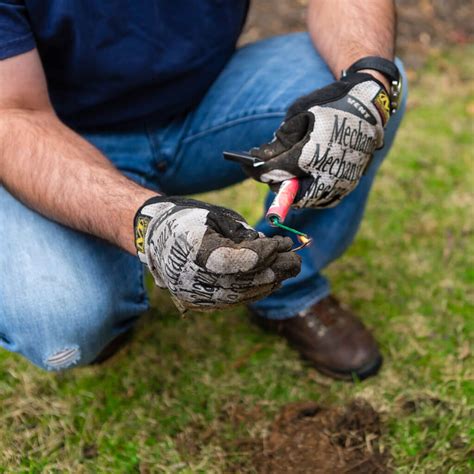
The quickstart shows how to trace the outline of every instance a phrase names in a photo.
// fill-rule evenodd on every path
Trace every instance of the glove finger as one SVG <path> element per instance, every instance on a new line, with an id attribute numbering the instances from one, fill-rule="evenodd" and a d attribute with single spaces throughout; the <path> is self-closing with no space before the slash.
<path id="1" fill-rule="evenodd" d="M 264 298 L 272 293 L 277 287 L 275 284 L 270 284 L 261 286 L 249 292 L 238 294 L 225 292 L 212 301 L 195 301 L 178 299 L 183 307 L 187 309 L 202 312 L 207 312 L 222 309 L 227 309 L 232 307 L 250 303 Z"/>
<path id="2" fill-rule="evenodd" d="M 352 187 L 346 187 L 341 188 L 341 186 L 328 185 L 321 180 L 317 182 L 312 178 L 300 179 L 300 186 L 292 207 L 299 208 L 326 208 L 333 207 L 342 200 L 342 198 L 352 190 Z"/>
<path id="3" fill-rule="evenodd" d="M 288 254 L 293 246 L 293 242 L 291 238 L 278 235 L 277 236 L 260 238 L 250 242 L 242 242 L 238 247 L 252 250 L 258 254 L 259 260 L 253 268 L 248 270 L 248 272 L 253 272 L 265 269 L 271 267 L 276 260 L 283 254 Z"/>
<path id="4" fill-rule="evenodd" d="M 249 277 L 245 275 L 223 275 L 216 281 L 212 289 L 210 288 L 207 290 L 213 292 L 212 303 L 213 307 L 236 305 L 249 301 L 253 301 L 264 297 L 272 292 L 275 288 L 279 286 L 279 282 L 275 281 L 275 275 L 269 268 L 265 275 L 253 275 Z M 260 285 L 255 283 L 260 281 Z"/>
<path id="5" fill-rule="evenodd" d="M 300 168 L 298 164 L 298 159 L 301 154 L 301 150 L 310 138 L 310 133 L 314 125 L 314 115 L 308 111 L 297 115 L 282 124 L 276 133 L 273 141 L 263 145 L 261 147 L 250 150 L 251 154 L 266 162 L 262 165 L 255 168 L 247 165 L 243 167 L 245 172 L 251 177 L 257 180 L 267 183 L 279 183 L 285 180 L 295 177 L 299 177 L 308 176 L 308 173 Z"/>
<path id="6" fill-rule="evenodd" d="M 257 295 L 264 291 L 268 288 L 279 284 L 276 280 L 275 273 L 268 269 L 268 271 L 261 273 L 263 274 L 253 275 L 250 279 L 242 275 L 228 275 L 222 276 L 216 284 L 216 287 L 226 299 L 238 301 L 242 298 L 246 298 L 248 296 Z M 258 284 L 255 282 L 261 282 Z M 230 295 L 234 295 L 231 298 Z"/>
<path id="7" fill-rule="evenodd" d="M 281 282 L 287 279 L 295 276 L 300 272 L 301 266 L 301 257 L 293 252 L 280 253 L 271 268 L 257 274 L 250 280 L 237 276 L 230 286 L 234 292 L 237 290 L 241 291 L 241 296 L 238 300 L 240 304 L 248 303 L 266 297 L 281 287 Z M 250 281 L 252 286 L 249 287 Z"/>
<path id="8" fill-rule="evenodd" d="M 293 252 L 280 253 L 271 267 L 259 272 L 253 274 L 225 275 L 221 276 L 216 283 L 217 286 L 223 289 L 231 290 L 240 293 L 248 293 L 268 285 L 278 285 L 284 280 L 296 276 L 299 272 L 301 268 L 301 257 Z"/>
<path id="9" fill-rule="evenodd" d="M 290 253 L 279 254 L 277 261 L 272 267 L 260 272 L 250 274 L 226 275 L 217 276 L 210 273 L 205 274 L 202 270 L 195 268 L 195 272 L 200 274 L 199 279 L 190 286 L 181 287 L 174 292 L 176 297 L 185 308 L 203 311 L 228 307 L 243 304 L 263 298 L 279 288 L 283 279 L 295 274 L 299 269 L 299 257 Z"/>
<path id="10" fill-rule="evenodd" d="M 270 161 L 268 165 L 263 165 L 257 168 L 250 167 L 246 165 L 242 165 L 243 170 L 247 176 L 255 180 L 269 185 L 274 184 L 278 185 L 282 182 L 296 177 L 297 178 L 308 176 L 308 173 L 300 169 L 296 166 L 288 164 L 292 162 L 284 159 L 279 162 Z M 290 171 L 286 168 L 291 168 L 291 171 Z"/>
<path id="11" fill-rule="evenodd" d="M 259 238 L 258 232 L 247 224 L 242 216 L 239 215 L 239 220 L 232 216 L 215 212 L 210 212 L 207 217 L 206 225 L 207 225 L 218 234 L 236 243 L 240 243 L 244 241 L 251 241 Z"/>
<path id="12" fill-rule="evenodd" d="M 261 269 L 268 268 L 273 262 L 276 259 L 280 245 L 285 245 L 280 239 L 261 237 L 251 241 L 247 240 L 237 244 L 231 240 L 220 235 L 211 229 L 207 230 L 196 258 L 196 263 L 207 271 L 218 274 L 253 273 Z"/>
<path id="13" fill-rule="evenodd" d="M 307 194 L 310 187 L 313 183 L 315 178 L 311 177 L 307 177 L 299 180 L 299 188 L 294 200 L 294 205 L 298 204 L 298 202 L 302 200 Z"/>
<path id="14" fill-rule="evenodd" d="M 240 298 L 230 301 L 227 299 L 221 300 L 216 302 L 214 309 L 221 309 L 228 308 L 234 306 L 246 304 L 262 299 L 270 295 L 274 291 L 278 288 L 278 285 L 272 284 L 268 285 L 263 285 L 256 288 L 249 292 L 242 293 L 239 297 Z"/>
<path id="15" fill-rule="evenodd" d="M 294 252 L 287 252 L 283 253 L 280 253 L 274 263 L 272 264 L 271 269 L 275 275 L 275 280 L 279 283 L 289 278 L 295 277 L 300 272 L 301 268 L 301 257 Z"/>
<path id="16" fill-rule="evenodd" d="M 301 113 L 282 123 L 275 133 L 274 139 L 270 142 L 263 145 L 257 148 L 253 148 L 250 150 L 250 154 L 266 161 L 270 160 L 286 151 L 287 151 L 304 138 L 310 129 L 310 116 L 306 113 Z"/>
<path id="17" fill-rule="evenodd" d="M 267 285 L 259 288 L 259 292 L 254 294 L 246 294 L 245 297 L 239 300 L 239 305 L 248 304 L 252 302 L 260 300 L 268 296 L 274 292 L 279 286 L 280 285 L 274 286 L 276 285 Z"/>
<path id="18" fill-rule="evenodd" d="M 205 209 L 210 213 L 216 214 L 222 217 L 230 218 L 236 221 L 246 222 L 245 221 L 244 217 L 235 211 L 231 209 L 224 207 L 189 198 L 184 198 L 180 196 L 166 196 L 166 202 L 174 203 L 177 208 L 183 208 L 187 207 L 190 208 Z"/>
<path id="19" fill-rule="evenodd" d="M 278 249 L 277 247 L 278 252 L 288 252 L 292 249 L 293 245 L 293 242 L 291 238 L 282 236 L 280 235 L 276 235 L 272 237 L 272 239 L 278 242 Z"/>

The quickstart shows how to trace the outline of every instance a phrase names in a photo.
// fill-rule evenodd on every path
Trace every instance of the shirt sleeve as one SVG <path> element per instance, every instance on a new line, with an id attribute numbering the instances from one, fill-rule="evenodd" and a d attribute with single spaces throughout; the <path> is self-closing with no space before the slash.
<path id="1" fill-rule="evenodd" d="M 0 60 L 4 59 L 24 53 L 35 48 L 35 41 L 32 33 L 24 0 L 0 0 Z"/>

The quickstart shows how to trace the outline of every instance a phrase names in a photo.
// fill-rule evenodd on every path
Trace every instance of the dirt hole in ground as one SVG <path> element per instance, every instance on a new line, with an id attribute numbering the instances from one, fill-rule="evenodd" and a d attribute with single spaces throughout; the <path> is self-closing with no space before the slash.
<path id="1" fill-rule="evenodd" d="M 356 400 L 343 407 L 324 407 L 312 402 L 298 403 L 284 406 L 263 439 L 255 442 L 253 458 L 251 464 L 259 474 L 322 473 L 328 474 L 337 473 L 387 473 L 392 472 L 389 467 L 390 455 L 381 442 L 382 424 L 379 414 L 364 400 Z"/>
<path id="2" fill-rule="evenodd" d="M 219 417 L 211 424 L 203 420 L 196 420 L 177 436 L 177 448 L 186 460 L 199 458 L 201 451 L 210 446 L 218 446 L 224 454 L 227 473 L 290 474 L 337 474 L 347 473 L 354 474 L 378 474 L 391 473 L 391 456 L 387 447 L 383 445 L 382 435 L 385 430 L 379 414 L 366 400 L 356 399 L 343 406 L 324 406 L 312 401 L 294 403 L 283 406 L 269 425 L 261 406 L 239 400 L 231 400 L 223 406 Z M 227 438 L 223 434 L 231 426 L 239 433 L 255 433 L 251 437 L 247 436 Z"/>

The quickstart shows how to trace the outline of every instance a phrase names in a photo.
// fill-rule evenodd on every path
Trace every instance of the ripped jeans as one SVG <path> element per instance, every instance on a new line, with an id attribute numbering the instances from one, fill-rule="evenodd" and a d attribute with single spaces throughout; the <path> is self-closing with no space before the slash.
<path id="1" fill-rule="evenodd" d="M 96 238 L 77 232 L 47 219 L 29 209 L 0 186 L 0 346 L 23 355 L 38 366 L 48 370 L 58 370 L 90 363 L 112 339 L 131 328 L 137 319 L 149 306 L 144 285 L 144 269 L 137 258 Z M 122 171 L 137 182 L 168 194 L 178 195 L 209 191 L 229 186 L 246 179 L 239 165 L 222 159 L 222 150 L 245 150 L 269 140 L 281 122 L 289 105 L 297 98 L 334 80 L 326 65 L 313 47 L 307 34 L 299 33 L 264 40 L 238 50 L 197 107 L 189 113 L 163 126 L 151 122 L 114 130 L 82 133 L 84 137 L 96 146 Z M 404 100 L 401 110 L 390 120 L 386 132 L 384 150 L 377 151 L 369 169 L 355 190 L 333 209 L 292 211 L 287 219 L 289 224 L 313 236 L 318 244 L 302 251 L 303 262 L 301 274 L 286 281 L 281 289 L 269 297 L 254 304 L 253 308 L 263 317 L 276 319 L 290 317 L 325 297 L 330 292 L 328 280 L 320 274 L 321 270 L 345 251 L 356 234 L 375 174 L 390 149 L 403 114 Z M 262 220 L 257 228 L 269 236 L 276 231 Z"/>

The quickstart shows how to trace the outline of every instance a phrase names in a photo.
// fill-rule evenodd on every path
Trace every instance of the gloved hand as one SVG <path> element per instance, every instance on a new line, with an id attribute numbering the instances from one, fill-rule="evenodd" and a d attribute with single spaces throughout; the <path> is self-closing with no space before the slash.
<path id="1" fill-rule="evenodd" d="M 275 191 L 282 181 L 295 177 L 300 178 L 300 188 L 293 206 L 297 208 L 307 207 L 314 208 L 335 206 L 340 200 L 354 189 L 368 165 L 375 150 L 383 147 L 384 139 L 384 128 L 390 116 L 390 101 L 384 86 L 367 73 L 349 73 L 346 77 L 295 101 L 289 108 L 284 121 L 277 131 L 272 141 L 250 151 L 252 155 L 264 160 L 265 164 L 255 168 L 244 166 L 246 173 L 254 179 L 270 184 Z"/>
<path id="2" fill-rule="evenodd" d="M 290 251 L 292 244 L 291 239 L 280 236 L 269 238 L 263 236 L 249 226 L 241 215 L 228 209 L 185 198 L 164 196 L 150 199 L 138 211 L 135 218 L 135 240 L 138 254 L 142 262 L 147 264 L 158 286 L 169 290 L 180 311 L 188 309 L 207 311 L 250 302 L 265 297 L 278 288 L 283 280 L 297 275 L 300 270 L 301 261 L 299 256 Z"/>

